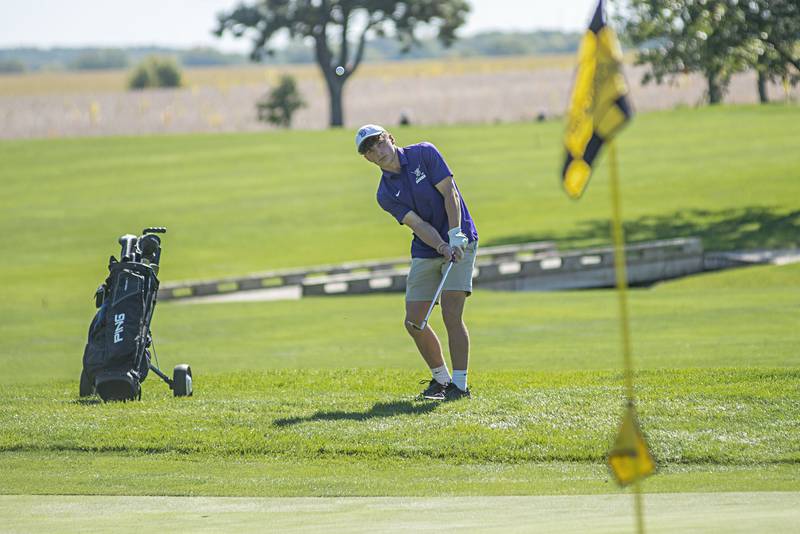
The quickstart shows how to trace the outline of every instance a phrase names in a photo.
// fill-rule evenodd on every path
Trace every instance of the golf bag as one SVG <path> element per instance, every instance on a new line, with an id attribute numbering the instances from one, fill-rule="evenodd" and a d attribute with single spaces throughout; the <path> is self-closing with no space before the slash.
<path id="1" fill-rule="evenodd" d="M 105 401 L 116 400 L 132 400 L 141 398 L 141 385 L 151 369 L 173 389 L 175 396 L 187 396 L 192 394 L 191 370 L 186 364 L 176 366 L 173 381 L 166 377 L 151 361 L 150 348 L 152 344 L 150 326 L 155 306 L 159 283 L 157 276 L 161 252 L 161 242 L 156 233 L 166 233 L 166 228 L 146 228 L 140 237 L 127 234 L 118 239 L 122 247 L 120 261 L 111 256 L 108 264 L 109 275 L 97 290 L 95 296 L 97 311 L 89 327 L 88 338 L 83 357 L 83 367 L 80 384 L 80 396 L 87 396 L 96 393 Z"/>

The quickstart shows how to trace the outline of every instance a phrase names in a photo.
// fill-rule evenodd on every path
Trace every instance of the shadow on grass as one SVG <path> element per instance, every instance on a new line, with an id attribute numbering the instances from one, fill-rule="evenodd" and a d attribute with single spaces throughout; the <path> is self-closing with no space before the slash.
<path id="1" fill-rule="evenodd" d="M 775 207 L 753 206 L 714 211 L 697 209 L 691 210 L 680 210 L 670 214 L 642 217 L 624 222 L 626 242 L 634 242 L 695 236 L 701 238 L 706 251 L 720 251 L 766 249 L 797 248 L 800 244 L 800 210 L 791 211 Z M 608 245 L 611 241 L 609 219 L 583 221 L 565 234 L 553 235 L 532 233 L 505 237 L 488 242 L 484 246 L 521 243 L 533 241 L 556 241 L 561 249 Z"/>
<path id="2" fill-rule="evenodd" d="M 85 405 L 92 405 L 101 404 L 102 400 L 97 397 L 91 397 L 89 398 L 81 398 L 70 401 L 72 404 Z"/>
<path id="3" fill-rule="evenodd" d="M 429 413 L 436 409 L 439 403 L 433 401 L 424 403 L 405 401 L 398 401 L 394 402 L 379 402 L 366 412 L 356 411 L 348 412 L 342 411 L 319 412 L 306 417 L 294 417 L 277 419 L 273 422 L 273 426 L 284 427 L 305 422 L 320 421 L 332 421 L 345 420 L 362 421 L 375 418 L 391 417 L 399 415 L 420 415 Z"/>

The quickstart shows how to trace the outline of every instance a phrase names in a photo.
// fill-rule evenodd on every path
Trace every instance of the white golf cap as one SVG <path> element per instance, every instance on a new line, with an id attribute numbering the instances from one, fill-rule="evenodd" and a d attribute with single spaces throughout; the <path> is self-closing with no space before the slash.
<path id="1" fill-rule="evenodd" d="M 355 143 L 358 150 L 365 139 L 379 135 L 386 131 L 384 128 L 378 125 L 368 124 L 361 127 L 358 131 L 355 138 Z"/>

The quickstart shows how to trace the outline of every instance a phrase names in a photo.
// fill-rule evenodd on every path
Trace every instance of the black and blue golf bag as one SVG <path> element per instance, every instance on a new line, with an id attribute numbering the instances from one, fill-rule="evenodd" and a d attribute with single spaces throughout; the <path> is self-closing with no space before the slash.
<path id="1" fill-rule="evenodd" d="M 159 281 L 157 277 L 161 252 L 161 240 L 156 234 L 166 232 L 165 228 L 146 228 L 140 237 L 128 234 L 118 238 L 122 248 L 120 261 L 111 256 L 108 267 L 109 275 L 95 293 L 97 311 L 90 325 L 87 342 L 83 357 L 83 367 L 80 384 L 80 396 L 87 396 L 96 393 L 105 401 L 116 400 L 132 400 L 141 398 L 141 385 L 151 369 L 172 388 L 176 396 L 187 396 L 192 394 L 191 370 L 188 365 L 180 365 L 175 368 L 174 379 L 170 380 L 152 363 L 150 350 L 152 343 L 150 327 L 157 298 Z"/>

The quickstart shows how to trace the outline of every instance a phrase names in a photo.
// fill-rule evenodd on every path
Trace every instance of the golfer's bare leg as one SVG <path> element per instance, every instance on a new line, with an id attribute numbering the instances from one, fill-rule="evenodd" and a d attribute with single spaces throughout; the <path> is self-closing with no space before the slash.
<path id="1" fill-rule="evenodd" d="M 463 312 L 467 294 L 463 291 L 443 291 L 441 299 L 442 315 L 448 335 L 448 340 L 453 370 L 467 370 L 469 357 L 469 334 L 466 326 L 463 321 Z"/>
<path id="2" fill-rule="evenodd" d="M 415 342 L 420 353 L 430 368 L 434 369 L 444 365 L 444 360 L 440 341 L 432 329 L 428 325 L 421 331 L 416 329 L 407 323 L 410 321 L 418 325 L 423 321 L 430 305 L 430 301 L 413 301 L 411 302 L 406 302 L 406 310 L 405 327 Z"/>

